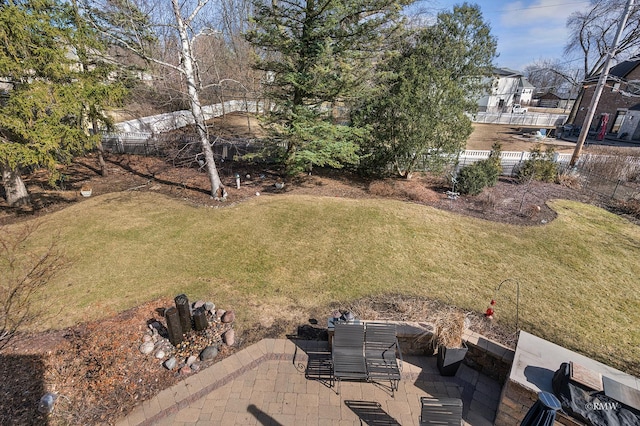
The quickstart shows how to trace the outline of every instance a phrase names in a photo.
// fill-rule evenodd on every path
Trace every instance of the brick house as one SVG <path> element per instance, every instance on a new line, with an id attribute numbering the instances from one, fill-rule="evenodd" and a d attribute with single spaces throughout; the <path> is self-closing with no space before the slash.
<path id="1" fill-rule="evenodd" d="M 640 140 L 640 128 L 638 124 L 640 120 L 640 57 L 622 62 L 611 68 L 608 75 L 607 81 L 602 93 L 591 124 L 590 130 L 599 132 L 603 114 L 609 114 L 608 119 L 606 133 L 619 138 L 630 140 Z M 594 93 L 600 74 L 584 81 L 584 91 L 573 124 L 581 127 Z"/>

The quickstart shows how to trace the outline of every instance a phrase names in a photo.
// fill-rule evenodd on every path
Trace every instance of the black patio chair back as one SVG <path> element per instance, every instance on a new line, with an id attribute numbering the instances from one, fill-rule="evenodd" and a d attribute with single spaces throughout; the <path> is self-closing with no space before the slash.
<path id="1" fill-rule="evenodd" d="M 463 404 L 461 399 L 457 398 L 443 397 L 439 398 L 433 397 L 420 397 L 421 407 L 420 425 L 442 425 L 459 426 L 463 424 L 462 416 Z"/>
<path id="2" fill-rule="evenodd" d="M 337 393 L 340 394 L 340 380 L 359 380 L 364 381 L 368 380 L 367 372 L 364 353 L 364 340 L 365 330 L 363 324 L 342 323 L 338 322 L 335 326 L 332 351 L 333 371 L 334 377 L 337 382 Z"/>

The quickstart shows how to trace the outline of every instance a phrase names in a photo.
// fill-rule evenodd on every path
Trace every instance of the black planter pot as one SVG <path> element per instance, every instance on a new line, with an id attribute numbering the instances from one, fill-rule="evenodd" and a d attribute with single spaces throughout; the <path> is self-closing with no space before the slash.
<path id="1" fill-rule="evenodd" d="M 437 359 L 437 367 L 441 375 L 446 376 L 455 376 L 456 373 L 459 367 L 462 363 L 468 349 L 464 343 L 462 348 L 450 348 L 443 346 L 438 346 Z"/>

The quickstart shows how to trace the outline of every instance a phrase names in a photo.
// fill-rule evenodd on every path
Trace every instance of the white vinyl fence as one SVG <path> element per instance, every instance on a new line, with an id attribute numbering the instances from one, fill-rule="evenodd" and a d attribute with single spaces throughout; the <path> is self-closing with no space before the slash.
<path id="1" fill-rule="evenodd" d="M 165 141 L 157 135 L 194 123 L 193 117 L 190 111 L 186 110 L 140 118 L 116 124 L 117 132 L 103 134 L 102 141 L 103 147 L 111 152 L 146 155 L 158 155 Z M 476 122 L 548 127 L 563 124 L 567 117 L 566 115 L 533 113 L 519 114 L 503 113 L 499 114 L 479 113 L 472 118 Z M 220 104 L 216 104 L 203 107 L 207 119 L 217 117 L 227 113 L 242 111 L 260 113 L 263 109 L 262 103 L 254 101 L 232 100 Z M 504 175 L 512 175 L 515 167 L 531 157 L 529 152 L 501 152 L 501 162 Z M 237 153 L 238 144 L 243 144 L 243 151 L 250 151 L 250 147 L 244 145 L 256 143 L 252 141 L 231 141 L 215 140 L 220 147 L 220 157 L 226 160 L 234 157 Z M 486 150 L 465 150 L 457 157 L 458 169 L 475 162 L 489 157 L 490 151 Z M 560 154 L 556 153 L 553 160 L 562 165 L 568 165 L 572 154 Z M 454 156 L 451 162 L 457 161 Z"/>
<path id="2" fill-rule="evenodd" d="M 524 114 L 504 113 L 497 113 L 479 112 L 470 116 L 473 122 L 489 124 L 499 124 L 517 126 L 521 126 L 547 128 L 553 128 L 564 125 L 568 117 L 566 114 L 555 114 L 528 112 Z"/>
<path id="3" fill-rule="evenodd" d="M 503 171 L 502 175 L 510 176 L 514 174 L 514 169 L 519 165 L 531 157 L 531 152 L 514 152 L 506 151 L 501 153 L 500 158 Z M 457 170 L 481 160 L 489 158 L 490 152 L 489 150 L 465 150 L 459 155 Z M 561 166 L 566 166 L 569 164 L 572 154 L 555 153 L 553 159 L 557 163 Z"/>
<path id="4" fill-rule="evenodd" d="M 134 133 L 139 134 L 152 133 L 160 133 L 177 129 L 194 123 L 193 114 L 188 110 L 183 110 L 174 112 L 145 117 L 127 121 L 116 124 L 117 134 L 126 133 L 124 134 Z M 253 112 L 257 113 L 262 112 L 262 103 L 254 101 L 231 100 L 220 104 L 215 104 L 202 107 L 206 120 L 221 116 L 227 113 L 242 111 L 243 112 Z"/>

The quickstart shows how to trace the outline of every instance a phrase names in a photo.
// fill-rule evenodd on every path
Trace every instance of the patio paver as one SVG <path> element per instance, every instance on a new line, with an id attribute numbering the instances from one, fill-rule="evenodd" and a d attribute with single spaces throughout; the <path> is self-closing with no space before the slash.
<path id="1" fill-rule="evenodd" d="M 483 426 L 493 424 L 501 388 L 497 382 L 463 365 L 455 377 L 443 377 L 437 372 L 435 357 L 405 356 L 402 380 L 393 398 L 386 383 L 346 382 L 341 383 L 341 394 L 337 395 L 327 381 L 304 378 L 308 351 L 321 349 L 326 342 L 294 341 L 283 339 L 266 339 L 211 366 L 144 402 L 126 417 L 117 422 L 117 426 L 150 425 L 169 425 L 186 426 L 223 424 L 228 425 L 360 425 L 360 417 L 345 403 L 350 400 L 365 401 L 379 404 L 380 414 L 403 425 L 418 425 L 420 412 L 420 395 L 459 397 L 463 399 L 465 424 Z"/>

